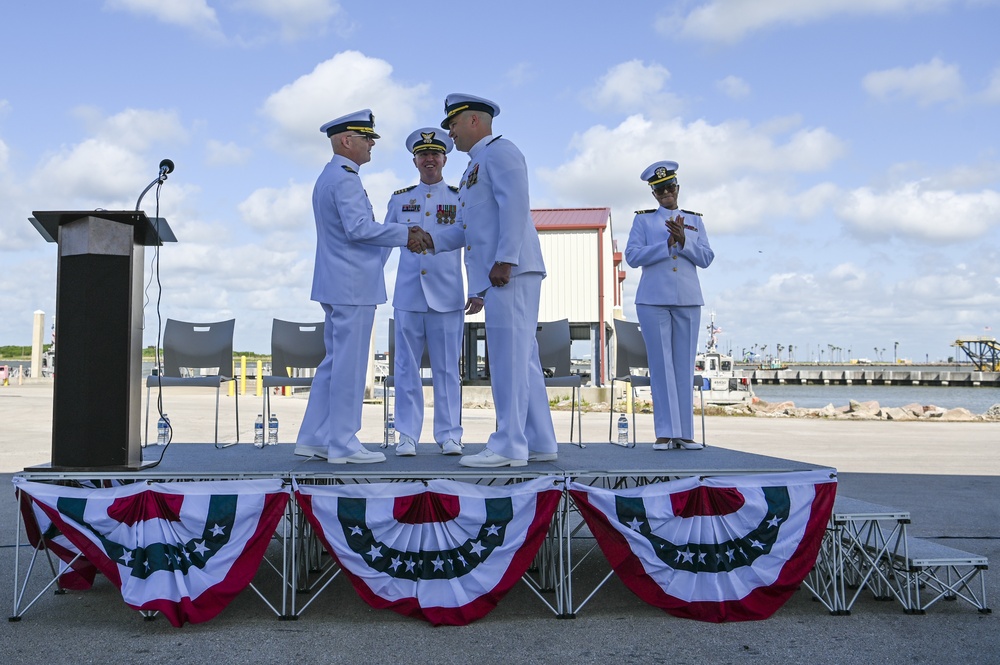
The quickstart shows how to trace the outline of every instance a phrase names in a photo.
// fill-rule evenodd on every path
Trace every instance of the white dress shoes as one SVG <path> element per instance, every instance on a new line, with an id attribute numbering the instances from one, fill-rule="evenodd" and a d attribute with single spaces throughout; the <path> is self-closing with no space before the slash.
<path id="1" fill-rule="evenodd" d="M 297 444 L 294 449 L 294 454 L 296 455 L 308 457 L 316 457 L 322 459 L 326 459 L 328 455 L 328 449 L 324 446 L 314 446 L 303 444 Z"/>
<path id="2" fill-rule="evenodd" d="M 462 454 L 463 447 L 461 443 L 451 439 L 450 439 L 439 445 L 441 449 L 441 454 L 452 456 Z"/>
<path id="3" fill-rule="evenodd" d="M 328 458 L 327 461 L 332 464 L 346 464 L 350 463 L 359 464 L 384 462 L 386 458 L 384 454 L 380 452 L 372 452 L 365 449 L 361 449 L 345 457 L 333 458 Z"/>
<path id="4" fill-rule="evenodd" d="M 677 439 L 658 437 L 653 445 L 653 451 L 670 450 L 676 448 L 675 442 Z"/>
<path id="5" fill-rule="evenodd" d="M 705 444 L 689 439 L 674 438 L 673 441 L 678 448 L 686 450 L 700 450 L 705 448 Z"/>
<path id="6" fill-rule="evenodd" d="M 529 452 L 528 462 L 548 462 L 555 461 L 558 457 L 557 453 L 535 453 Z"/>
<path id="7" fill-rule="evenodd" d="M 479 468 L 510 467 L 519 467 L 527 465 L 527 460 L 514 459 L 505 457 L 494 452 L 485 447 L 481 452 L 475 455 L 467 455 L 462 457 L 459 462 L 462 466 Z"/>
<path id="8" fill-rule="evenodd" d="M 400 435 L 400 442 L 396 445 L 395 456 L 416 456 L 416 442 L 410 437 L 406 435 Z"/>

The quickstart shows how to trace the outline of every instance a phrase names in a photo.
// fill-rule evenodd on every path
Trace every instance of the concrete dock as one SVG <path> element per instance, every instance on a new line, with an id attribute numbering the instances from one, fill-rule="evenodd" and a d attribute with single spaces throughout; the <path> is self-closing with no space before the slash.
<path id="1" fill-rule="evenodd" d="M 574 620 L 556 620 L 524 585 L 518 585 L 487 618 L 463 628 L 439 628 L 365 605 L 341 576 L 297 622 L 278 622 L 253 593 L 245 592 L 216 620 L 175 630 L 164 620 L 147 622 L 123 605 L 116 589 L 102 578 L 91 591 L 44 597 L 19 621 L 3 628 L 4 662 L 113 663 L 167 659 L 176 663 L 286 661 L 307 662 L 361 662 L 373 659 L 407 662 L 736 663 L 778 660 L 790 663 L 996 662 L 1000 638 L 997 614 L 982 615 L 963 602 L 937 603 L 923 616 L 905 615 L 897 603 L 877 601 L 864 594 L 849 616 L 832 616 L 803 589 L 767 621 L 714 625 L 674 618 L 641 602 L 613 578 Z M 704 434 L 710 445 L 837 467 L 841 494 L 911 511 L 910 534 L 990 557 L 995 566 L 985 573 L 989 606 L 1000 608 L 1000 584 L 995 573 L 1000 556 L 1000 422 L 848 421 L 708 416 Z M 0 387 L 0 480 L 7 482 L 20 469 L 49 461 L 51 441 L 51 382 Z M 175 442 L 211 441 L 214 424 L 214 390 L 165 389 L 162 400 L 175 428 Z M 0 506 L 0 568 L 13 585 L 15 508 L 12 491 Z M 304 396 L 272 398 L 272 410 L 279 416 L 281 441 L 293 440 L 307 400 Z M 462 411 L 467 443 L 485 442 L 496 418 L 489 408 Z M 240 397 L 240 438 L 251 455 L 253 421 L 260 409 L 260 399 Z M 382 406 L 366 404 L 361 439 L 372 443 L 382 440 Z M 583 414 L 584 441 L 608 441 L 608 413 Z M 223 398 L 219 438 L 235 441 L 235 399 Z M 607 571 L 599 554 L 589 558 L 579 572 L 587 582 L 597 582 Z M 569 439 L 569 411 L 552 413 L 560 442 Z M 637 420 L 639 440 L 652 440 L 652 416 L 639 413 Z M 423 440 L 429 441 L 429 417 Z"/>

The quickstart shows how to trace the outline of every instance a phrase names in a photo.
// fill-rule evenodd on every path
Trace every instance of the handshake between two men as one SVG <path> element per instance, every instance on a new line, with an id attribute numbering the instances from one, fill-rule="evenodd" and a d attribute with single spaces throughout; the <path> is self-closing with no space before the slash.
<path id="1" fill-rule="evenodd" d="M 428 250 L 434 250 L 434 243 L 431 235 L 419 226 L 414 225 L 409 227 L 409 232 L 407 244 L 407 248 L 412 252 L 417 253 L 422 253 Z M 466 313 L 471 315 L 479 312 L 483 309 L 484 301 L 481 296 L 470 296 L 467 301 L 465 309 Z M 497 285 L 502 285 L 509 282 L 510 266 L 507 265 L 503 266 L 495 266 L 494 270 L 506 268 L 506 279 Z"/>
<path id="2" fill-rule="evenodd" d="M 412 252 L 419 253 L 434 249 L 434 244 L 431 235 L 419 226 L 410 226 L 407 244 L 407 248 Z"/>

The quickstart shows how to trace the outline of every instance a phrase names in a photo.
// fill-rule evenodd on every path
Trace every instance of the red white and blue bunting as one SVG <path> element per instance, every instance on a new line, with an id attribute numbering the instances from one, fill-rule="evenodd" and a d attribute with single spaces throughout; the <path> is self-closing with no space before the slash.
<path id="1" fill-rule="evenodd" d="M 136 610 L 159 611 L 175 626 L 206 621 L 216 616 L 253 579 L 290 496 L 280 480 L 227 481 L 172 483 L 137 483 L 114 488 L 86 489 L 31 482 L 15 477 L 14 486 L 29 496 L 67 540 L 120 589 L 125 603 Z"/>
<path id="2" fill-rule="evenodd" d="M 52 522 L 38 504 L 28 494 L 20 493 L 20 508 L 26 534 L 30 545 L 37 550 L 48 549 L 60 560 L 58 575 L 59 588 L 75 590 L 87 590 L 91 588 L 96 577 L 97 568 L 85 558 L 78 548 L 70 542 Z"/>
<path id="3" fill-rule="evenodd" d="M 684 479 L 624 490 L 606 490 L 574 482 L 569 485 L 570 493 L 611 566 L 624 584 L 644 601 L 677 616 L 712 622 L 767 619 L 790 597 L 814 565 L 835 498 L 837 480 L 832 469 L 806 472 Z"/>
<path id="4" fill-rule="evenodd" d="M 427 482 L 333 486 L 295 485 L 296 495 L 308 519 L 326 547 L 350 579 L 359 595 L 374 608 L 388 608 L 405 615 L 423 618 L 435 625 L 465 625 L 486 615 L 526 571 L 541 546 L 562 493 L 563 481 L 543 478 L 503 487 L 490 487 L 445 480 Z"/>

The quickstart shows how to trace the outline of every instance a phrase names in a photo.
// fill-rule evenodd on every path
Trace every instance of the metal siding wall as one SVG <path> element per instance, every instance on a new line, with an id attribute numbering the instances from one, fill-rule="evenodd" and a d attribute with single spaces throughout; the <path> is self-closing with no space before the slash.
<path id="1" fill-rule="evenodd" d="M 542 284 L 539 314 L 539 321 L 551 321 L 566 318 L 575 323 L 597 323 L 599 315 L 598 264 L 594 259 L 597 254 L 598 230 L 588 231 L 542 231 L 539 235 L 547 275 Z M 610 320 L 613 303 L 614 273 L 609 234 L 605 234 L 604 260 L 605 316 Z M 485 320 L 483 313 L 464 318 L 470 322 L 481 322 Z"/>
<path id="2" fill-rule="evenodd" d="M 575 323 L 597 322 L 599 314 L 598 267 L 595 259 L 597 251 L 597 231 L 546 231 L 539 234 L 547 275 L 542 284 L 539 321 L 550 321 L 566 318 Z"/>

